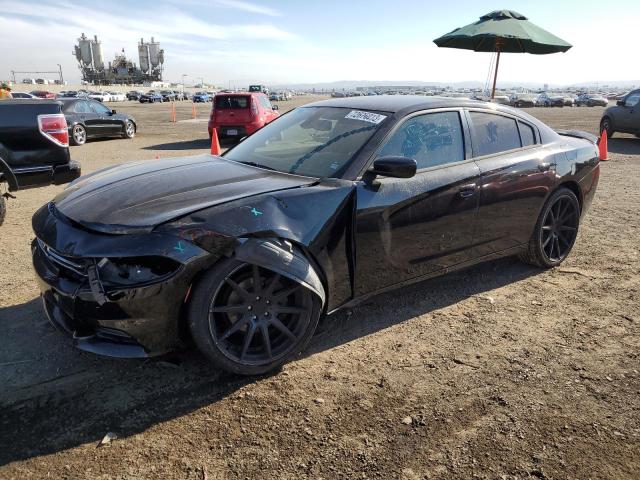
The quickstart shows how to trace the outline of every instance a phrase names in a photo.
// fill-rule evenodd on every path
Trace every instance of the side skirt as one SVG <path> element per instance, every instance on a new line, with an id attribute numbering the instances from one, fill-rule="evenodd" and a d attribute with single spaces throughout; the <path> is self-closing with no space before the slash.
<path id="1" fill-rule="evenodd" d="M 508 249 L 493 253 L 470 260 L 433 272 L 398 283 L 392 285 L 366 294 L 351 300 L 336 308 L 326 313 L 329 315 L 346 308 L 352 308 L 362 302 L 380 294 L 398 289 L 402 287 L 447 274 L 452 272 L 461 270 L 477 264 L 501 258 L 515 255 L 523 251 L 526 245 L 522 244 Z"/>

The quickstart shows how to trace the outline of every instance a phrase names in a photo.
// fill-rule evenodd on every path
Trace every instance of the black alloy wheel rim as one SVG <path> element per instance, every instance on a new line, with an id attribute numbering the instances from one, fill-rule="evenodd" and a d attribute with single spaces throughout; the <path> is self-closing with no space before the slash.
<path id="1" fill-rule="evenodd" d="M 286 356 L 294 350 L 305 333 L 311 320 L 313 305 L 312 293 L 302 285 L 276 273 L 254 265 L 245 264 L 232 271 L 225 279 L 214 294 L 209 307 L 209 328 L 216 347 L 229 359 L 242 365 L 257 366 L 269 364 Z"/>
<path id="2" fill-rule="evenodd" d="M 571 249 L 577 235 L 579 216 L 579 212 L 571 198 L 567 196 L 562 196 L 555 201 L 548 210 L 543 222 L 541 232 L 541 243 L 543 252 L 549 261 L 554 262 L 559 262 L 565 258 Z"/>
<path id="3" fill-rule="evenodd" d="M 610 127 L 609 120 L 607 119 L 603 119 L 601 127 L 601 134 L 607 134 L 609 131 Z"/>

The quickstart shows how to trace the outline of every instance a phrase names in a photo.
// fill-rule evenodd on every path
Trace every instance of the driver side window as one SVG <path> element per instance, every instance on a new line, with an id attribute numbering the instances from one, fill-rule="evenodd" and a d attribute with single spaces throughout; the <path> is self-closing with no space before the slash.
<path id="1" fill-rule="evenodd" d="M 378 154 L 378 157 L 389 156 L 400 156 L 415 159 L 418 169 L 428 168 L 458 162 L 465 159 L 464 144 L 460 117 L 458 112 L 437 112 L 416 116 L 407 120 L 392 134 Z"/>

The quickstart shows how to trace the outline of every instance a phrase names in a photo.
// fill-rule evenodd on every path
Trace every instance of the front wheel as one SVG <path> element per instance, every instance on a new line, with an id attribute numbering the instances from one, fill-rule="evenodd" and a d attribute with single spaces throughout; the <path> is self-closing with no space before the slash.
<path id="1" fill-rule="evenodd" d="M 72 143 L 79 146 L 85 144 L 87 139 L 87 135 L 86 130 L 82 125 L 78 124 L 73 126 L 72 133 Z"/>
<path id="2" fill-rule="evenodd" d="M 212 362 L 222 369 L 241 375 L 259 375 L 276 369 L 300 354 L 315 331 L 321 312 L 320 299 L 303 285 L 268 269 L 230 259 L 223 262 L 205 275 L 196 287 L 190 304 L 189 319 L 190 331 L 197 346 Z"/>
<path id="3" fill-rule="evenodd" d="M 572 249 L 578 232 L 580 217 L 580 206 L 575 194 L 567 188 L 560 188 L 552 194 L 545 204 L 539 217 L 526 250 L 520 257 L 525 263 L 544 268 L 552 268 L 558 266 L 564 261 Z"/>
<path id="4" fill-rule="evenodd" d="M 124 127 L 124 131 L 123 134 L 124 138 L 132 139 L 135 135 L 136 131 L 135 125 L 130 120 L 126 120 Z"/>

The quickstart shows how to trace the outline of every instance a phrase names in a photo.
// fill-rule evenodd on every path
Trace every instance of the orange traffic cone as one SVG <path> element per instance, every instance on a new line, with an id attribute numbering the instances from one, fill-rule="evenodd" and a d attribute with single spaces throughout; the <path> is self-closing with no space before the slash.
<path id="1" fill-rule="evenodd" d="M 212 128 L 211 145 L 211 154 L 214 155 L 220 155 L 221 153 L 221 149 L 217 134 L 217 132 L 216 128 Z"/>
<path id="2" fill-rule="evenodd" d="M 218 140 L 218 133 L 215 128 L 211 131 L 211 155 L 220 155 L 220 143 Z"/>
<path id="3" fill-rule="evenodd" d="M 159 153 L 156 153 L 155 158 L 157 160 L 159 160 L 160 156 L 159 157 Z"/>
<path id="4" fill-rule="evenodd" d="M 195 103 L 196 102 L 192 103 L 192 119 L 194 119 L 195 120 L 197 116 L 196 107 Z"/>
<path id="5" fill-rule="evenodd" d="M 609 160 L 608 155 L 608 137 L 607 130 L 603 130 L 598 144 L 599 150 L 599 157 L 600 161 L 605 161 Z"/>

